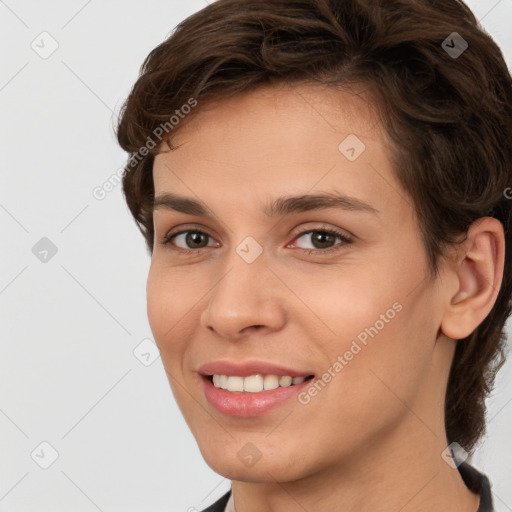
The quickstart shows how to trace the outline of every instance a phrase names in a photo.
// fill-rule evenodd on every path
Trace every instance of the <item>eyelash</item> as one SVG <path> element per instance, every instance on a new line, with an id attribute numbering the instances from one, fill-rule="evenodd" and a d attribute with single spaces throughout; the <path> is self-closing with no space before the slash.
<path id="1" fill-rule="evenodd" d="M 299 232 L 294 235 L 294 241 L 305 234 L 314 233 L 326 233 L 334 236 L 340 239 L 343 243 L 324 249 L 299 249 L 303 251 L 308 255 L 325 254 L 342 250 L 345 245 L 351 244 L 353 240 L 343 233 L 331 228 L 318 227 L 313 229 L 305 229 Z M 171 250 L 181 253 L 189 254 L 191 252 L 200 253 L 203 249 L 207 249 L 210 247 L 204 247 L 196 249 L 184 249 L 173 245 L 172 240 L 177 236 L 186 233 L 196 233 L 203 234 L 211 238 L 212 238 L 207 232 L 196 229 L 188 229 L 173 233 L 165 236 L 161 242 L 162 245 L 167 246 L 173 246 Z"/>

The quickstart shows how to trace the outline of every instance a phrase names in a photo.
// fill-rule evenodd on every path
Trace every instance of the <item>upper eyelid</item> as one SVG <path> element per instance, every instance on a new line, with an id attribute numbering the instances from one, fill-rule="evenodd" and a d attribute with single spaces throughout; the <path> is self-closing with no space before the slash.
<path id="1" fill-rule="evenodd" d="M 348 230 L 337 227 L 333 227 L 325 223 L 319 225 L 308 227 L 294 228 L 289 236 L 296 236 L 311 232 L 320 231 L 335 231 L 347 237 L 353 238 L 354 236 Z M 193 224 L 189 225 L 186 224 L 179 227 L 177 231 L 170 230 L 163 236 L 167 238 L 186 232 L 200 232 L 212 237 L 212 238 L 216 238 L 209 232 L 209 228 L 198 226 Z"/>

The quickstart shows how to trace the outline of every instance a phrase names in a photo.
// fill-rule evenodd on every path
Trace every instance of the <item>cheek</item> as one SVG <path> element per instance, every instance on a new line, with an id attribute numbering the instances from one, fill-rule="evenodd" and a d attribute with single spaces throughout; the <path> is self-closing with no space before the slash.
<path id="1" fill-rule="evenodd" d="M 167 302 L 171 297 L 167 297 L 166 288 L 161 277 L 152 264 L 148 277 L 146 289 L 147 301 L 147 316 L 156 342 L 160 346 L 166 326 L 168 330 L 172 323 L 172 319 L 166 319 Z"/>
<path id="2" fill-rule="evenodd" d="M 147 315 L 154 339 L 158 347 L 165 371 L 174 396 L 186 420 L 191 416 L 194 411 L 188 411 L 187 407 L 194 407 L 189 403 L 189 395 L 183 391 L 185 374 L 188 367 L 187 360 L 187 349 L 189 345 L 191 322 L 193 322 L 193 305 L 198 302 L 197 295 L 190 287 L 184 286 L 185 279 L 181 280 L 168 271 L 165 271 L 152 263 L 148 276 L 146 291 L 147 297 Z"/>
<path id="3" fill-rule="evenodd" d="M 352 389 L 352 399 L 367 393 L 393 397 L 386 384 L 404 397 L 410 392 L 412 396 L 425 376 L 434 346 L 437 331 L 436 314 L 433 308 L 436 298 L 424 287 L 416 287 L 421 276 L 417 265 L 408 264 L 394 270 L 392 265 L 365 266 L 364 271 L 355 269 L 349 273 L 343 271 L 320 284 L 304 280 L 304 302 L 312 305 L 316 316 L 322 320 L 322 330 L 316 330 L 317 347 L 324 361 L 324 371 L 330 371 L 339 375 L 332 389 Z M 331 368 L 338 360 L 337 371 Z"/>
<path id="4" fill-rule="evenodd" d="M 335 272 L 322 275 L 295 277 L 295 286 L 294 290 L 304 303 L 316 315 L 308 315 L 307 319 L 323 322 L 325 338 L 321 341 L 323 346 L 335 349 L 343 349 L 343 345 L 339 340 L 350 341 L 355 338 L 359 338 L 362 343 L 370 336 L 366 331 L 377 323 L 377 331 L 384 331 L 399 315 L 400 304 L 395 304 L 401 296 L 395 282 L 394 286 L 380 278 L 377 272 L 367 265 L 364 269 L 352 267 L 343 268 Z"/>
<path id="5" fill-rule="evenodd" d="M 162 353 L 180 351 L 185 344 L 186 338 L 183 330 L 188 316 L 192 314 L 193 305 L 197 303 L 197 297 L 201 295 L 192 287 L 183 285 L 182 280 L 171 272 L 165 271 L 156 265 L 152 264 L 148 276 L 146 291 L 147 297 L 147 312 L 148 320 L 156 342 Z"/>

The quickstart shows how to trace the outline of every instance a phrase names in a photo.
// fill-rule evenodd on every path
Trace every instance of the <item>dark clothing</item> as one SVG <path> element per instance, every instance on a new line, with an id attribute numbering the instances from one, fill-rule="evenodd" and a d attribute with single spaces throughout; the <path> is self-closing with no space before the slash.
<path id="1" fill-rule="evenodd" d="M 209 507 L 202 512 L 224 512 L 227 502 L 229 499 L 231 492 L 232 491 L 229 491 L 224 495 L 217 501 Z"/>
<path id="2" fill-rule="evenodd" d="M 458 468 L 459 471 L 466 486 L 472 491 L 480 495 L 480 505 L 477 512 L 494 512 L 491 492 L 490 483 L 487 477 L 479 472 L 467 463 L 462 463 Z M 219 500 L 203 511 L 204 512 L 224 512 L 225 507 L 232 491 L 229 491 L 219 499 Z"/>
<path id="3" fill-rule="evenodd" d="M 464 463 L 457 467 L 467 487 L 472 491 L 480 495 L 480 505 L 477 512 L 494 512 L 490 483 L 487 477 L 468 464 Z"/>

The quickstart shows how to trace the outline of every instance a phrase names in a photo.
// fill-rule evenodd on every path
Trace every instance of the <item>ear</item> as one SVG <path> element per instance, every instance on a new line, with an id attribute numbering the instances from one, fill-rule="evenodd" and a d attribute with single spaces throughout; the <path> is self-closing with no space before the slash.
<path id="1" fill-rule="evenodd" d="M 450 267 L 451 278 L 445 282 L 450 284 L 447 288 L 447 303 L 440 328 L 445 335 L 453 339 L 462 339 L 470 335 L 480 324 L 490 312 L 495 302 L 502 282 L 504 262 L 505 244 L 503 227 L 500 221 L 491 217 L 483 217 L 476 220 L 468 230 L 466 239 L 457 250 L 456 263 Z"/>

